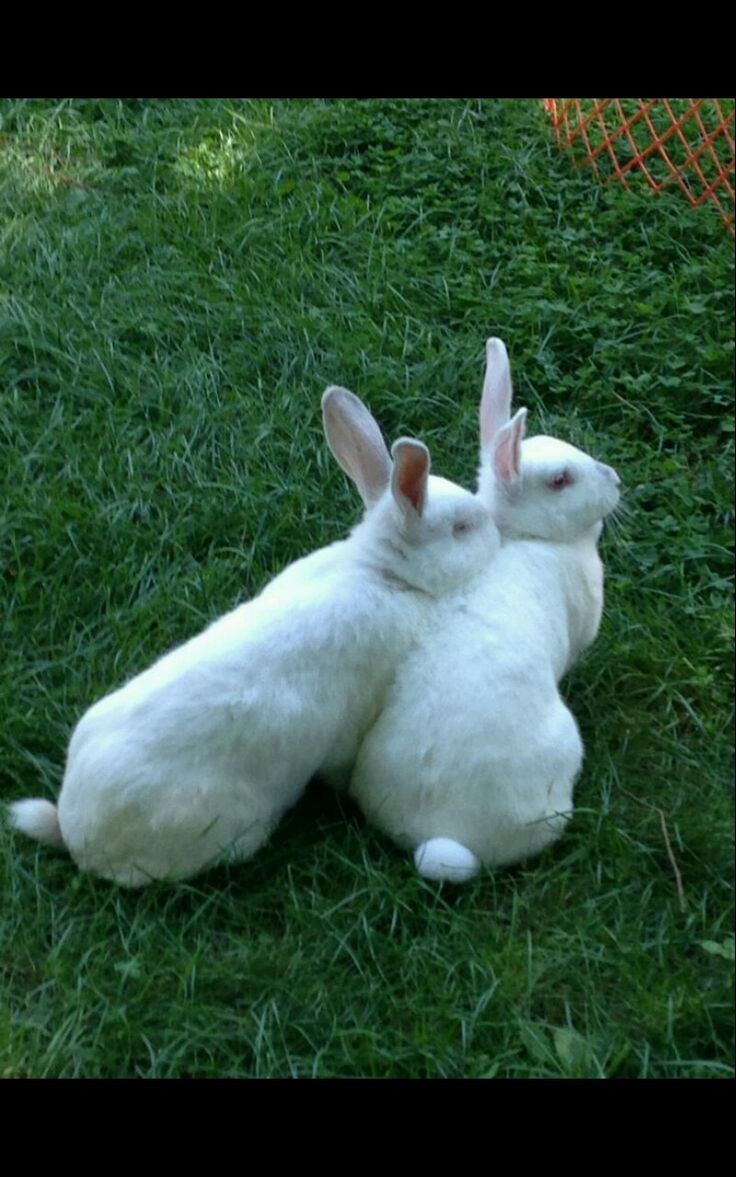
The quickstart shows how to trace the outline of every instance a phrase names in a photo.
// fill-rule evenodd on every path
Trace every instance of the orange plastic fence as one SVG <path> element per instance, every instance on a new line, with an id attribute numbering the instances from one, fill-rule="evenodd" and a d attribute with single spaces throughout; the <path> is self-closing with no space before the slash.
<path id="1" fill-rule="evenodd" d="M 717 207 L 724 223 L 734 234 L 734 105 L 732 100 L 702 99 L 571 99 L 548 98 L 543 100 L 559 143 L 582 155 L 600 178 L 616 177 L 628 188 L 627 176 L 636 169 L 642 174 L 657 194 L 673 184 L 678 185 L 693 207 L 711 200 Z"/>

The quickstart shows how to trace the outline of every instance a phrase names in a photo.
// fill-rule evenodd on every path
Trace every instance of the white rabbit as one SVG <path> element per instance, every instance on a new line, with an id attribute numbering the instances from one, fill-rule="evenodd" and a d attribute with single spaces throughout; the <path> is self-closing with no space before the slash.
<path id="1" fill-rule="evenodd" d="M 353 763 L 361 737 L 380 710 L 386 690 L 424 615 L 439 595 L 456 588 L 481 568 L 499 548 L 500 538 L 489 513 L 473 494 L 429 473 L 430 455 L 422 442 L 402 438 L 393 445 L 393 463 L 375 420 L 358 398 L 344 389 L 330 388 L 323 396 L 323 422 L 332 453 L 357 485 L 367 509 L 363 520 L 348 537 L 293 563 L 251 601 L 239 607 L 89 709 L 73 731 L 58 808 L 42 799 L 26 799 L 11 806 L 11 822 L 28 835 L 68 850 L 80 868 L 132 887 L 160 878 L 183 879 L 219 861 L 245 859 L 255 853 L 319 768 L 336 775 Z"/>
<path id="2" fill-rule="evenodd" d="M 461 882 L 477 873 L 481 865 L 502 866 L 526 859 L 559 837 L 571 813 L 573 785 L 582 763 L 583 747 L 575 720 L 559 695 L 557 682 L 598 633 L 603 603 L 603 571 L 596 547 L 603 519 L 617 506 L 619 478 L 613 470 L 567 444 L 541 435 L 522 442 L 527 410 L 521 409 L 510 422 L 511 382 L 507 352 L 501 340 L 489 339 L 481 411 L 481 465 L 478 496 L 490 508 L 502 534 L 502 550 L 475 579 L 436 605 L 423 638 L 401 666 L 384 710 L 362 744 L 349 789 L 370 821 L 414 854 L 420 875 Z"/>

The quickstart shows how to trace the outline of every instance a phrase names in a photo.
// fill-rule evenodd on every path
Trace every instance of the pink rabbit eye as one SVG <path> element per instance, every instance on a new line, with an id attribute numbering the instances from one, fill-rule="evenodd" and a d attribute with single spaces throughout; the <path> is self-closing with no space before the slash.
<path id="1" fill-rule="evenodd" d="M 453 526 L 453 535 L 457 536 L 468 533 L 471 529 L 470 523 L 461 521 L 455 523 Z"/>
<path id="2" fill-rule="evenodd" d="M 554 478 L 549 484 L 550 488 L 556 491 L 558 491 L 571 484 L 573 481 L 572 477 L 569 472 L 565 470 Z"/>

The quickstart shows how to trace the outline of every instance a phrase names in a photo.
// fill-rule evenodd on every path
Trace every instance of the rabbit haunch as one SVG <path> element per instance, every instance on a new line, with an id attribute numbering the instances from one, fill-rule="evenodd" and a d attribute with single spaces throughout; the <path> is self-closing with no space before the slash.
<path id="1" fill-rule="evenodd" d="M 461 589 L 438 602 L 423 637 L 402 664 L 383 711 L 361 746 L 349 790 L 370 820 L 402 846 L 414 852 L 416 867 L 425 877 L 458 882 L 473 876 L 482 864 L 501 867 L 529 857 L 560 836 L 571 813 L 573 785 L 582 764 L 583 747 L 575 720 L 559 695 L 557 682 L 598 634 L 603 604 L 603 569 L 596 547 L 603 521 L 619 501 L 616 471 L 563 442 L 542 436 L 523 441 L 526 409 L 510 419 L 511 383 L 507 352 L 499 339 L 487 342 L 487 363 L 481 407 L 481 465 L 478 493 L 498 522 L 504 544 L 495 559 Z"/>
<path id="2" fill-rule="evenodd" d="M 334 388 L 323 396 L 324 428 L 334 456 L 357 485 L 366 507 L 365 517 L 348 537 L 291 564 L 254 599 L 228 614 L 88 710 L 73 733 L 56 814 L 48 801 L 26 800 L 11 806 L 11 821 L 29 835 L 67 848 L 81 868 L 131 887 L 159 878 L 182 879 L 219 861 L 249 858 L 266 840 L 285 810 L 297 800 L 311 776 L 321 769 L 334 779 L 349 771 L 362 735 L 378 714 L 391 679 L 437 597 L 462 585 L 497 553 L 500 538 L 489 514 L 472 494 L 429 474 L 429 453 L 420 442 L 400 438 L 389 455 L 377 424 L 363 404 L 348 391 Z"/>

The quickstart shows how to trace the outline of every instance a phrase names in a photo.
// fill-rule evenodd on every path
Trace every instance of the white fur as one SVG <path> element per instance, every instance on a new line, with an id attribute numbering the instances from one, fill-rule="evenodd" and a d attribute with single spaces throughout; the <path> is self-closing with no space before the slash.
<path id="1" fill-rule="evenodd" d="M 603 571 L 596 547 L 602 520 L 618 502 L 618 478 L 614 471 L 565 443 L 541 436 L 522 443 L 525 409 L 509 421 L 511 383 L 506 351 L 500 340 L 489 340 L 481 415 L 482 460 L 478 494 L 494 512 L 504 540 L 502 550 L 475 579 L 438 602 L 417 647 L 402 664 L 384 710 L 362 744 L 349 790 L 371 822 L 415 854 L 418 870 L 427 877 L 457 880 L 465 849 L 471 878 L 473 857 L 488 866 L 505 866 L 534 855 L 560 836 L 571 814 L 573 786 L 584 752 L 576 722 L 557 691 L 560 678 L 597 635 L 603 604 Z"/>
<path id="2" fill-rule="evenodd" d="M 63 848 L 64 844 L 59 825 L 57 809 L 51 802 L 41 799 L 27 799 L 15 803 L 11 808 L 11 824 L 29 836 L 49 846 L 56 848 Z"/>
<path id="3" fill-rule="evenodd" d="M 474 854 L 464 846 L 448 838 L 434 838 L 417 846 L 414 856 L 415 865 L 420 875 L 431 880 L 448 881 L 458 883 L 468 881 L 479 872 L 481 864 Z"/>
<path id="4" fill-rule="evenodd" d="M 376 424 L 361 401 L 345 390 L 329 389 L 323 399 L 325 428 L 333 453 L 358 486 L 368 510 L 349 538 L 295 562 L 250 602 L 239 607 L 89 709 L 73 732 L 58 807 L 59 836 L 79 867 L 128 886 L 190 876 L 218 861 L 250 858 L 319 768 L 338 779 L 354 760 L 361 737 L 380 710 L 388 686 L 424 618 L 440 594 L 455 589 L 486 564 L 501 542 L 488 512 L 473 495 L 429 474 L 429 455 L 423 444 L 405 438 L 394 444 L 392 462 Z M 53 807 L 46 801 L 25 800 L 11 807 L 12 822 L 31 836 L 52 842 Z"/>

